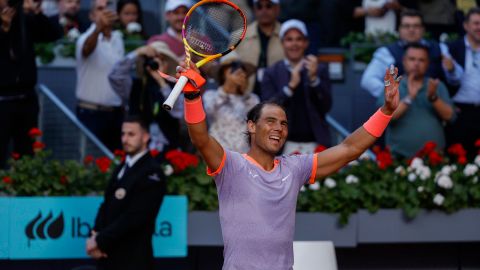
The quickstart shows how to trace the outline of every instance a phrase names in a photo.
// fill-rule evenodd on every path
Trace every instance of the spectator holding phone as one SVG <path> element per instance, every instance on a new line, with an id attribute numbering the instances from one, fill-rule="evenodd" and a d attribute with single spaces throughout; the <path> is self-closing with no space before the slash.
<path id="1" fill-rule="evenodd" d="M 110 1 L 104 0 L 93 0 L 91 8 L 90 17 L 94 23 L 90 27 L 85 33 L 81 35 L 77 41 L 76 48 L 77 70 L 77 84 L 76 88 L 77 106 L 77 116 L 83 123 L 88 128 L 112 151 L 121 147 L 120 138 L 123 115 L 122 100 L 120 96 L 114 92 L 108 81 L 108 75 L 113 66 L 117 61 L 121 60 L 124 54 L 124 44 L 120 32 L 113 29 L 113 24 L 118 18 L 113 6 L 109 7 Z"/>
<path id="2" fill-rule="evenodd" d="M 6 162 L 8 145 L 13 139 L 13 151 L 22 155 L 32 153 L 32 141 L 27 132 L 32 128 L 38 126 L 38 118 L 39 106 L 35 88 L 37 81 L 37 69 L 35 61 L 34 43 L 54 41 L 57 37 L 54 27 L 47 18 L 41 12 L 40 3 L 32 0 L 0 0 L 0 118 L 2 125 L 0 131 L 0 168 L 4 167 Z"/>
<path id="3" fill-rule="evenodd" d="M 259 97 L 254 93 L 247 91 L 248 83 L 248 77 L 254 72 L 255 68 L 252 64 L 242 62 L 236 52 L 231 52 L 220 59 L 220 64 L 217 73 L 217 79 L 220 86 L 217 90 L 212 90 L 206 91 L 203 97 L 206 115 L 208 116 L 210 126 L 209 131 L 212 136 L 226 148 L 237 152 L 246 153 L 249 149 L 249 144 L 244 138 L 244 133 L 246 132 L 245 121 L 248 111 L 259 103 Z M 243 132 L 239 132 L 239 127 L 243 127 Z"/>
<path id="4" fill-rule="evenodd" d="M 304 23 L 293 18 L 283 23 L 280 29 L 280 37 L 286 58 L 266 69 L 262 83 L 261 96 L 262 101 L 273 101 L 284 106 L 288 115 L 289 135 L 283 153 L 288 154 L 295 152 L 305 153 L 312 153 L 319 143 L 327 147 L 331 144 L 329 131 L 325 116 L 332 106 L 331 89 L 326 66 L 319 64 L 317 58 L 312 55 L 304 55 L 309 43 L 307 30 Z"/>

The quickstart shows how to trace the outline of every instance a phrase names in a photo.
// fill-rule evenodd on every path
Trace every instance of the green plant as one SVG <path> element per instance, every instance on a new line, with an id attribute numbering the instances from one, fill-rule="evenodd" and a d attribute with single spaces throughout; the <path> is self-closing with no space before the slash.
<path id="1" fill-rule="evenodd" d="M 45 150 L 45 146 L 39 139 L 43 133 L 35 127 L 30 132 L 34 154 L 21 156 L 16 153 L 12 153 L 12 157 L 9 161 L 9 169 L 0 171 L 0 191 L 8 195 L 17 196 L 48 196 L 85 195 L 93 193 L 101 193 L 105 187 L 113 167 L 113 162 L 106 157 L 95 158 L 88 156 L 84 159 L 83 163 L 71 160 L 63 162 L 51 159 L 51 151 Z"/>

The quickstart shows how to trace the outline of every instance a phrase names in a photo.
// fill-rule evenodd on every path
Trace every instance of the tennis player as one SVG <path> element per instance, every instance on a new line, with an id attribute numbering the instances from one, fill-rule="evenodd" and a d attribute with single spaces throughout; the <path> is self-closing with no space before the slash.
<path id="1" fill-rule="evenodd" d="M 385 71 L 385 96 L 384 105 L 366 122 L 338 145 L 316 154 L 309 154 L 285 156 L 277 156 L 288 136 L 288 125 L 286 113 L 282 107 L 273 103 L 261 103 L 250 110 L 247 116 L 247 137 L 251 149 L 246 153 L 237 153 L 223 148 L 208 132 L 200 94 L 185 94 L 185 118 L 192 143 L 200 152 L 208 166 L 207 173 L 214 177 L 218 194 L 220 219 L 224 244 L 224 270 L 291 270 L 293 265 L 293 243 L 297 197 L 302 186 L 307 183 L 312 183 L 327 176 L 358 157 L 371 146 L 384 131 L 399 103 L 399 84 L 398 69 L 392 66 Z"/>

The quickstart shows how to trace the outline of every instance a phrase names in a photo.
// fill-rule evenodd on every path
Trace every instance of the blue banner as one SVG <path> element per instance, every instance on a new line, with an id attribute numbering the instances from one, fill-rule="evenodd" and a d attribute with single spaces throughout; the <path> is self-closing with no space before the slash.
<path id="1" fill-rule="evenodd" d="M 2 213 L 10 213 L 2 216 L 9 217 L 9 222 L 3 222 L 7 219 L 2 219 L 0 229 L 5 228 L 2 232 L 9 232 L 9 234 L 0 233 L 0 256 L 5 255 L 3 251 L 8 250 L 8 259 L 54 259 L 77 258 L 87 258 L 85 250 L 85 243 L 92 228 L 97 211 L 102 201 L 102 197 L 13 197 L 6 200 L 7 205 L 5 208 L 0 200 L 0 208 Z M 183 257 L 187 255 L 187 199 L 183 196 L 166 196 L 156 221 L 155 233 L 153 238 L 154 252 L 155 257 Z M 8 249 L 2 249 L 6 237 Z"/>
<path id="2" fill-rule="evenodd" d="M 0 197 L 0 259 L 6 259 L 8 258 L 9 250 L 8 252 L 9 244 L 9 233 L 8 235 L 9 229 L 9 206 L 10 198 Z"/>

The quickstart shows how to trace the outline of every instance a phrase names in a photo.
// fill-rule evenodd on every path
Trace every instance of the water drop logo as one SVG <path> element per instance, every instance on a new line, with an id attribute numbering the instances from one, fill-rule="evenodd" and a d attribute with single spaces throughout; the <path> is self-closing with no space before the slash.
<path id="1" fill-rule="evenodd" d="M 25 233 L 28 239 L 28 245 L 30 248 L 30 242 L 37 239 L 41 240 L 52 239 L 56 239 L 60 237 L 63 233 L 64 229 L 64 217 L 62 212 L 53 220 L 53 215 L 51 211 L 46 217 L 42 217 L 41 210 L 27 225 L 25 229 Z"/>

